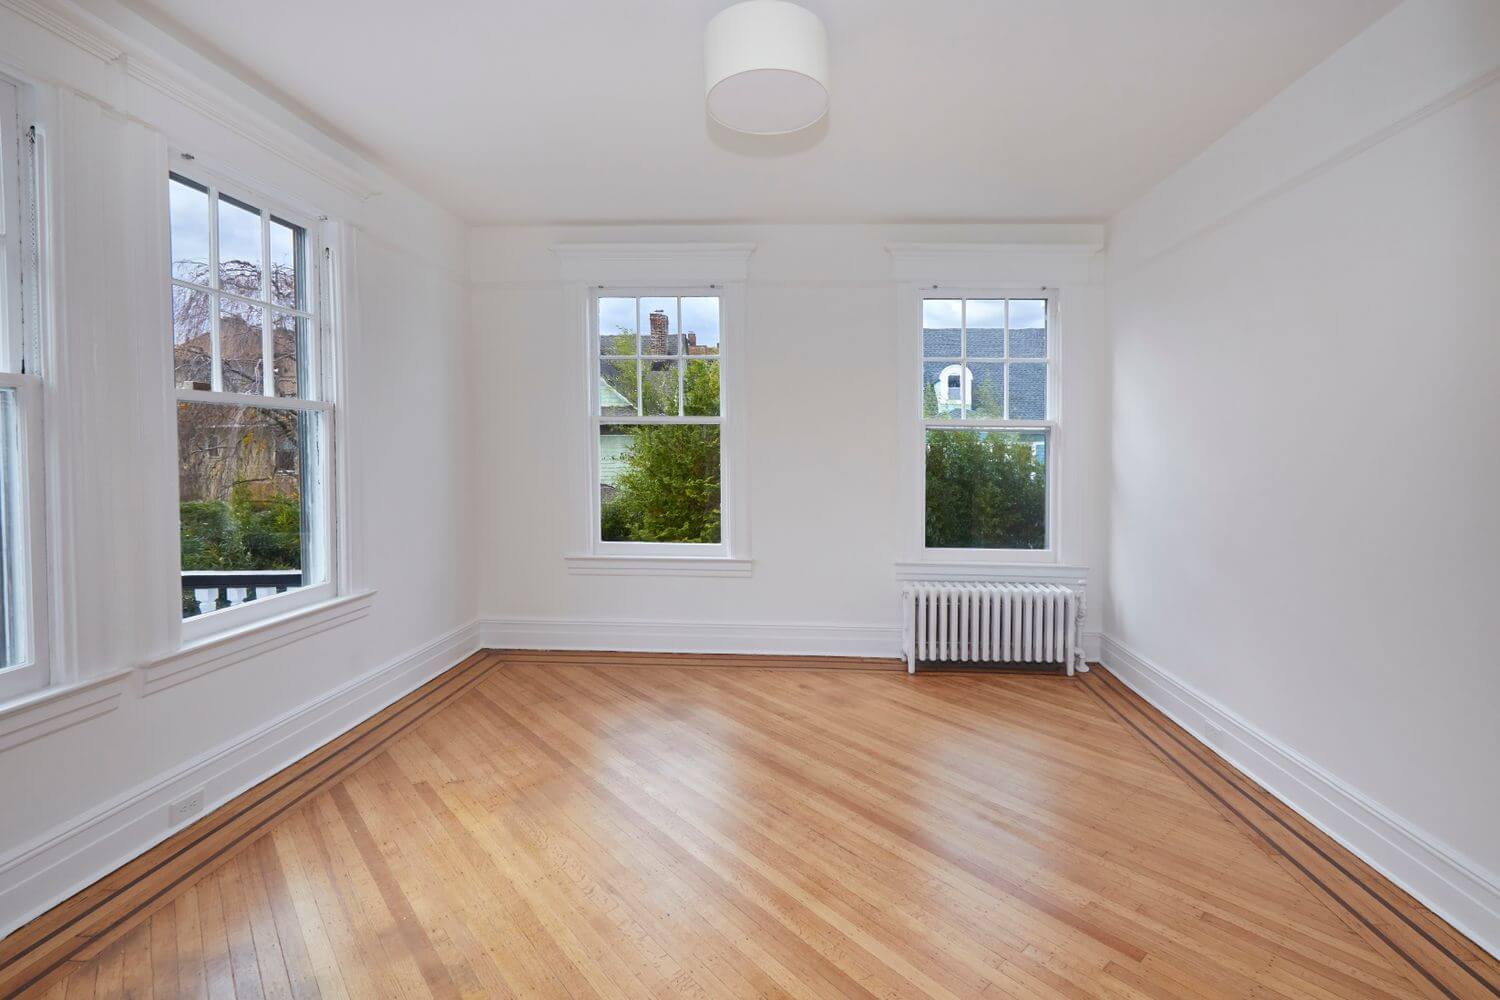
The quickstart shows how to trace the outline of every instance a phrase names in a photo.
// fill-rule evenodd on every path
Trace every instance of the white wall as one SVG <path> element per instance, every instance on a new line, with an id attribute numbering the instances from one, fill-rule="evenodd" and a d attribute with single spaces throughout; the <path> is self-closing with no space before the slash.
<path id="1" fill-rule="evenodd" d="M 1500 5 L 1480 0 L 1410 0 L 1118 217 L 1111 236 L 1112 452 L 1105 660 L 1193 722 L 1282 793 L 1493 949 L 1500 941 L 1500 803 L 1495 768 L 1500 755 L 1499 526 L 1500 469 Z"/>
<path id="2" fill-rule="evenodd" d="M 61 7 L 70 40 L 17 12 L 40 8 L 0 6 L 0 67 L 37 85 L 43 100 L 53 206 L 51 236 L 61 306 L 45 375 L 56 590 L 50 608 L 62 699 L 6 708 L 0 721 L 0 933 L 168 832 L 165 801 L 206 781 L 208 806 L 323 741 L 474 641 L 475 558 L 468 539 L 472 510 L 468 457 L 474 441 L 466 385 L 468 313 L 466 232 L 460 223 L 343 151 L 292 137 L 265 102 L 243 88 L 226 97 L 154 54 L 159 38 L 127 36 Z M 251 185 L 351 224 L 352 283 L 345 331 L 346 383 L 341 412 L 347 434 L 354 588 L 376 591 L 369 615 L 148 695 L 127 678 L 90 689 L 98 680 L 166 655 L 175 606 L 176 480 L 167 352 L 165 182 L 168 143 L 193 151 L 205 166 L 228 168 Z M 345 686 L 424 649 L 415 673 L 381 675 L 381 686 Z M 107 688 L 112 699 L 48 722 L 47 714 Z M 296 712 L 338 690 L 312 714 Z"/>
<path id="3" fill-rule="evenodd" d="M 904 377 L 900 338 L 917 334 L 897 327 L 897 291 L 887 244 L 904 241 L 1023 241 L 1057 235 L 1050 227 L 775 226 L 537 227 L 479 229 L 472 238 L 480 445 L 480 610 L 494 644 L 843 653 L 893 656 L 899 653 L 899 590 L 895 574 L 905 519 L 921 515 L 906 509 L 899 450 L 906 424 L 896 400 Z M 747 285 L 749 513 L 753 574 L 748 580 L 570 575 L 563 556 L 579 551 L 579 525 L 586 520 L 586 384 L 583 330 L 567 314 L 554 244 L 633 241 L 754 242 Z M 1064 563 L 1096 567 L 1102 554 L 1102 506 L 1090 508 L 1103 458 L 1101 389 L 1105 386 L 1100 288 L 1086 283 L 1063 290 L 1062 376 L 1066 445 L 1062 450 Z"/>

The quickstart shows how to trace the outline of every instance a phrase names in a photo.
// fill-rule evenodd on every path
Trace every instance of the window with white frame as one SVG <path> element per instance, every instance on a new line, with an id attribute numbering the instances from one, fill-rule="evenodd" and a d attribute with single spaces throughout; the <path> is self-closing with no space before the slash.
<path id="1" fill-rule="evenodd" d="M 0 76 L 0 264 L 0 700 L 45 686 L 48 679 L 39 606 L 44 562 L 42 551 L 40 449 L 39 303 L 38 286 L 40 276 L 35 207 L 35 134 L 22 123 L 22 88 Z"/>
<path id="2" fill-rule="evenodd" d="M 722 298 L 714 289 L 633 294 L 598 290 L 591 296 L 590 377 L 596 495 L 594 499 L 596 552 L 646 551 L 718 554 L 726 550 L 722 494 L 724 455 L 721 373 Z"/>
<path id="3" fill-rule="evenodd" d="M 921 363 L 921 412 L 924 453 L 924 536 L 927 549 L 1040 551 L 1051 548 L 1051 469 L 1054 464 L 1052 298 L 1046 294 L 975 296 L 931 294 L 922 298 Z"/>
<path id="4" fill-rule="evenodd" d="M 332 596 L 331 435 L 334 416 L 331 351 L 319 288 L 325 262 L 313 222 L 248 193 L 223 189 L 207 175 L 173 172 L 169 178 L 173 382 L 176 387 L 182 614 L 187 637 Z"/>

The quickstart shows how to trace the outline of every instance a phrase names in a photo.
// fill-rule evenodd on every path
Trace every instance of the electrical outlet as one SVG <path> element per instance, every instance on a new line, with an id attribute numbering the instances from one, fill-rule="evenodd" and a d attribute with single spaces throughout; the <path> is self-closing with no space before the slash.
<path id="1" fill-rule="evenodd" d="M 202 811 L 204 804 L 204 789 L 200 788 L 169 804 L 169 824 L 174 826 L 183 822 Z"/>

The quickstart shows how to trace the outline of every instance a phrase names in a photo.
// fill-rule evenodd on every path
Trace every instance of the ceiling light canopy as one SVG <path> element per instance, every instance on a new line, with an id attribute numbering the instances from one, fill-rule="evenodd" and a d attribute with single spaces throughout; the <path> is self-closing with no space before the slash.
<path id="1" fill-rule="evenodd" d="M 768 135 L 794 132 L 812 125 L 826 114 L 829 102 L 826 31 L 820 19 L 810 11 L 787 0 L 743 0 L 722 11 L 709 22 L 705 36 L 705 54 L 708 114 L 718 123 L 740 132 Z"/>

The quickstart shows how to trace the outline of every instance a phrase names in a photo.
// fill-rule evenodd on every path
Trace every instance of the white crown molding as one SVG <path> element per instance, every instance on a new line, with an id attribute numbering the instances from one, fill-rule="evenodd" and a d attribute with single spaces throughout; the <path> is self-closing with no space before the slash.
<path id="1" fill-rule="evenodd" d="M 562 279 L 595 283 L 648 284 L 658 281 L 699 283 L 738 282 L 747 280 L 749 259 L 757 246 L 752 243 L 654 243 L 575 243 L 554 245 L 551 250 L 558 259 Z"/>
<path id="2" fill-rule="evenodd" d="M 5 935 L 166 838 L 176 829 L 168 825 L 168 804 L 187 791 L 202 787 L 210 811 L 367 719 L 416 688 L 468 658 L 479 649 L 477 625 L 470 622 L 196 758 L 156 776 L 104 804 L 59 825 L 43 835 L 0 858 L 0 936 Z"/>
<path id="3" fill-rule="evenodd" d="M 1101 640 L 1100 661 L 1123 682 L 1247 776 L 1412 895 L 1491 954 L 1500 955 L 1500 879 L 1369 798 L 1212 699 L 1190 687 L 1115 638 L 1105 635 Z"/>
<path id="4" fill-rule="evenodd" d="M 713 578 L 745 578 L 753 575 L 754 560 L 722 557 L 658 557 L 569 555 L 564 558 L 569 572 L 574 575 L 615 576 L 675 576 Z"/>
<path id="5" fill-rule="evenodd" d="M 897 281 L 986 286 L 1027 282 L 1054 286 L 1090 281 L 1094 258 L 1105 248 L 1103 226 L 1067 226 L 1067 234 L 1074 239 L 1051 242 L 975 243 L 893 243 L 886 245 L 892 264 L 892 277 Z M 1085 238 L 1077 238 L 1081 229 Z"/>
<path id="6" fill-rule="evenodd" d="M 143 695 L 149 696 L 188 680 L 194 679 L 300 640 L 363 618 L 368 615 L 374 596 L 373 590 L 341 597 L 247 626 L 191 645 L 138 667 Z"/>
<path id="7" fill-rule="evenodd" d="M 784 623 L 715 623 L 630 619 L 493 618 L 480 621 L 480 639 L 485 649 L 583 650 L 605 652 L 679 652 L 708 654 L 817 655 L 900 658 L 903 633 L 900 626 Z"/>
<path id="8" fill-rule="evenodd" d="M 128 669 L 78 683 L 47 689 L 10 702 L 0 708 L 0 753 L 79 724 L 114 710 L 127 688 L 131 673 Z"/>
<path id="9" fill-rule="evenodd" d="M 106 63 L 113 62 L 124 54 L 124 50 L 107 37 L 68 16 L 59 7 L 36 0 L 0 0 L 0 5 L 11 10 L 69 43 Z"/>
<path id="10" fill-rule="evenodd" d="M 106 63 L 122 63 L 126 76 L 361 201 L 379 193 L 369 177 L 265 118 L 218 89 L 167 67 L 165 63 L 127 47 L 131 39 L 116 31 L 95 27 L 90 16 L 68 3 L 46 3 L 39 0 L 0 0 L 0 6 L 12 11 L 64 41 Z M 94 94 L 89 97 L 111 107 L 115 101 L 107 94 Z"/>
<path id="11" fill-rule="evenodd" d="M 203 83 L 183 77 L 159 62 L 129 53 L 124 60 L 129 77 L 176 102 L 244 139 L 308 172 L 323 181 L 363 201 L 378 193 L 378 188 L 362 173 L 340 162 L 270 123 L 226 95 L 205 89 Z"/>

